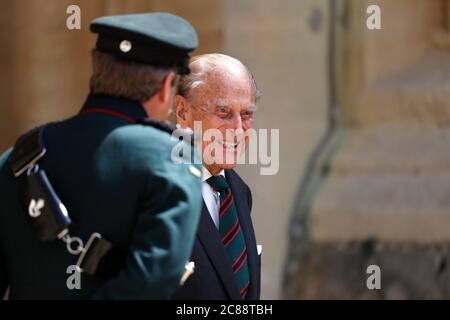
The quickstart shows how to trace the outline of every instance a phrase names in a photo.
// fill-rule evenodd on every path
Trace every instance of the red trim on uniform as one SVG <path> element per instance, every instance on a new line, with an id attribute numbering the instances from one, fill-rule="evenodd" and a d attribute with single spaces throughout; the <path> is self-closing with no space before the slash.
<path id="1" fill-rule="evenodd" d="M 89 109 L 85 109 L 80 112 L 81 115 L 85 114 L 94 113 L 101 113 L 113 116 L 124 119 L 131 123 L 135 123 L 136 121 L 135 119 L 125 114 L 108 109 L 104 108 L 87 108 Z"/>

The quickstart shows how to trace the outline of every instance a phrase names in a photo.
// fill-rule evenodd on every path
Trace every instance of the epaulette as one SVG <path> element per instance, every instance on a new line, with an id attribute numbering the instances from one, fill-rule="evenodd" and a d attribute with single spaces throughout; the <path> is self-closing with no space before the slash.
<path id="1" fill-rule="evenodd" d="M 37 127 L 27 132 L 21 136 L 17 140 L 14 147 L 11 155 L 8 161 L 11 168 L 13 172 L 15 177 L 17 177 L 27 170 L 31 168 L 45 155 L 46 151 L 45 147 L 42 140 L 44 126 L 40 126 L 42 127 Z"/>
<path id="2" fill-rule="evenodd" d="M 173 132 L 176 128 L 176 126 L 170 123 L 151 119 L 147 118 L 143 118 L 141 119 L 137 119 L 135 124 L 139 124 L 147 126 L 151 126 L 155 128 L 166 132 L 170 134 L 174 133 Z"/>
<path id="3" fill-rule="evenodd" d="M 136 124 L 139 124 L 147 126 L 151 126 L 155 128 L 166 132 L 172 135 L 176 138 L 178 138 L 192 144 L 196 141 L 200 140 L 200 137 L 192 132 L 193 130 L 180 128 L 168 122 L 164 122 L 147 118 L 144 118 L 136 120 Z"/>

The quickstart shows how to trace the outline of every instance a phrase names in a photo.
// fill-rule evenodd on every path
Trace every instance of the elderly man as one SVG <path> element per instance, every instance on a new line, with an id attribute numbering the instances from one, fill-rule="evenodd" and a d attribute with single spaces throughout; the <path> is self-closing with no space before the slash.
<path id="1" fill-rule="evenodd" d="M 196 239 L 191 259 L 196 265 L 195 274 L 175 293 L 174 299 L 260 299 L 260 259 L 258 255 L 254 232 L 250 215 L 252 200 L 250 189 L 233 169 L 236 165 L 241 150 L 245 149 L 248 142 L 244 133 L 253 127 L 253 118 L 256 107 L 258 92 L 253 76 L 241 62 L 231 57 L 220 54 L 206 54 L 192 58 L 190 64 L 191 74 L 182 78 L 179 89 L 179 94 L 175 98 L 177 123 L 184 128 L 197 128 L 201 121 L 203 138 L 202 142 L 203 166 L 202 192 L 204 203 Z M 216 139 L 204 138 L 211 135 Z"/>

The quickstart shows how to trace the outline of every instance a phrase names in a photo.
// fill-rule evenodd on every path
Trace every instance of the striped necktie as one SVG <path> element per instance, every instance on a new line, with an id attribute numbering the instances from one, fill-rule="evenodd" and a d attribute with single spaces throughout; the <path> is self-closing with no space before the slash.
<path id="1" fill-rule="evenodd" d="M 237 285 L 240 291 L 241 296 L 245 299 L 247 293 L 250 285 L 248 266 L 246 245 L 243 232 L 242 232 L 232 194 L 231 189 L 223 176 L 212 176 L 207 181 L 212 188 L 220 194 L 219 225 L 219 232 L 226 251 L 230 259 L 232 270 L 235 276 Z"/>

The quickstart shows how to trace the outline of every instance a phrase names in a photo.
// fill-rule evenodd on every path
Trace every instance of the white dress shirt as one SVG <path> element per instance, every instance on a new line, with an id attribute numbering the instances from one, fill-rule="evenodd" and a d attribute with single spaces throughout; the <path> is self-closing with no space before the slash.
<path id="1" fill-rule="evenodd" d="M 202 195 L 207 208 L 210 215 L 216 227 L 219 228 L 219 217 L 220 197 L 219 192 L 213 190 L 211 186 L 205 181 L 212 176 L 210 172 L 203 166 L 202 187 Z M 225 177 L 224 169 L 218 174 Z"/>

